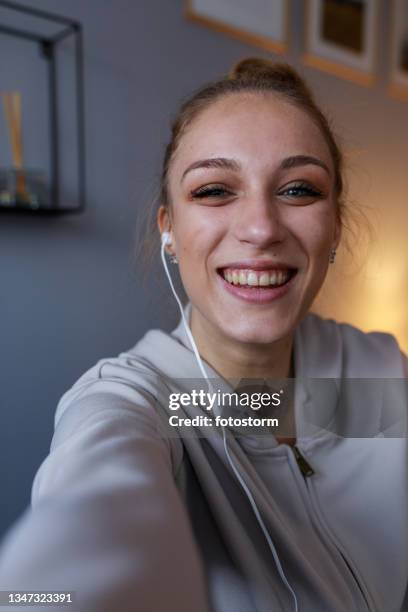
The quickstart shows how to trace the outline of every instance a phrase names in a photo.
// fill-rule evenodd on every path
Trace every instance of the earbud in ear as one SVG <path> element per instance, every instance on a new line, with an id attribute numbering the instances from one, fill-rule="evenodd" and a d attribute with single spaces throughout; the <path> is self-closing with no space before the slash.
<path id="1" fill-rule="evenodd" d="M 163 244 L 166 245 L 170 245 L 172 242 L 171 235 L 169 232 L 165 231 L 161 234 L 161 239 Z"/>

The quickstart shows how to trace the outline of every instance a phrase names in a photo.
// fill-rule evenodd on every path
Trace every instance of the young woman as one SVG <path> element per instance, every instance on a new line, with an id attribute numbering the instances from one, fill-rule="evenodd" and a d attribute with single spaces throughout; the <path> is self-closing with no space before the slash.
<path id="1" fill-rule="evenodd" d="M 184 103 L 173 125 L 171 140 L 165 153 L 157 225 L 162 238 L 162 257 L 166 250 L 178 268 L 188 300 L 178 327 L 170 334 L 152 329 L 131 349 L 114 358 L 101 360 L 62 397 L 57 409 L 51 451 L 39 469 L 33 483 L 32 506 L 7 535 L 0 552 L 0 588 L 6 590 L 63 590 L 76 592 L 71 609 L 80 611 L 261 612 L 281 611 L 326 612 L 396 612 L 407 610 L 408 544 L 408 470 L 406 434 L 407 397 L 406 393 L 407 361 L 393 336 L 377 332 L 367 333 L 308 312 L 336 255 L 344 223 L 342 156 L 328 123 L 302 79 L 291 67 L 254 58 L 241 61 L 228 75 L 202 88 Z M 216 410 L 223 412 L 220 392 L 246 389 L 249 381 L 258 391 L 276 388 L 285 397 L 284 382 L 294 381 L 292 400 L 282 401 L 280 434 L 272 428 L 214 426 Z M 193 392 L 205 391 L 198 402 L 182 400 Z M 234 416 L 250 411 L 237 405 L 228 412 Z M 213 416 L 209 412 L 206 402 L 213 402 Z M 258 414 L 277 414 L 264 408 Z"/>

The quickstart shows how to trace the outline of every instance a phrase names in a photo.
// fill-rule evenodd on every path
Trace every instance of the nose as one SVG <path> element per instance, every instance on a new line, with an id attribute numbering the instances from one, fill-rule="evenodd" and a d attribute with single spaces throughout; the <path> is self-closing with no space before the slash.
<path id="1" fill-rule="evenodd" d="M 266 193 L 258 193 L 241 201 L 241 205 L 236 210 L 236 217 L 234 225 L 234 232 L 237 239 L 241 242 L 249 243 L 260 249 L 263 249 L 275 243 L 281 243 L 284 239 L 286 231 L 282 217 L 282 213 L 277 202 L 271 196 Z"/>

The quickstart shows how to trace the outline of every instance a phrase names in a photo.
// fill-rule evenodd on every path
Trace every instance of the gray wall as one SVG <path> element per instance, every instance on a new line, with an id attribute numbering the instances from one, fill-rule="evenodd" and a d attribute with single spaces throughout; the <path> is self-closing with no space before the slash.
<path id="1" fill-rule="evenodd" d="M 171 328 L 179 318 L 171 297 L 163 299 L 164 275 L 158 265 L 146 285 L 141 284 L 141 266 L 131 258 L 137 220 L 153 193 L 163 149 L 168 133 L 168 122 L 180 98 L 204 81 L 225 72 L 233 62 L 248 54 L 267 55 L 251 47 L 183 20 L 181 0 L 33 0 L 28 4 L 77 18 L 83 23 L 85 38 L 86 114 L 88 208 L 83 216 L 46 219 L 0 216 L 1 287 L 0 292 L 1 363 L 0 372 L 0 431 L 2 500 L 0 514 L 0 529 L 2 533 L 28 505 L 33 477 L 50 446 L 56 403 L 65 390 L 101 357 L 112 356 L 132 346 L 149 327 Z M 391 182 L 402 195 L 408 193 L 406 166 L 408 147 L 406 135 L 408 104 L 392 100 L 385 91 L 387 45 L 381 43 L 387 26 L 382 24 L 379 41 L 379 80 L 371 90 L 304 67 L 302 71 L 333 118 L 346 144 L 360 151 L 353 181 L 357 198 L 371 180 L 374 202 L 386 198 Z M 32 69 L 29 76 L 34 98 L 26 110 L 27 136 L 41 114 L 40 77 Z M 288 61 L 300 63 L 303 2 L 297 2 L 292 17 L 295 32 Z M 8 89 L 20 51 L 0 55 L 0 87 Z M 46 160 L 47 151 L 40 145 L 30 153 L 34 162 Z M 380 22 L 388 23 L 384 13 Z"/>

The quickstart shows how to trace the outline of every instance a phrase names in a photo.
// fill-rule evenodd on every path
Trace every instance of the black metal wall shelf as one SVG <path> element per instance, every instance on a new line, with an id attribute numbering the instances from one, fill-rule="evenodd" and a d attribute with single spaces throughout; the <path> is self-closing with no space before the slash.
<path id="1" fill-rule="evenodd" d="M 78 21 L 52 13 L 22 5 L 6 0 L 0 0 L 0 8 L 8 9 L 17 17 L 23 15 L 32 17 L 55 25 L 56 33 L 52 35 L 43 35 L 25 28 L 16 27 L 0 22 L 0 34 L 19 38 L 31 41 L 38 45 L 42 56 L 47 63 L 47 72 L 49 111 L 50 188 L 50 205 L 33 207 L 16 203 L 0 204 L 0 213 L 13 214 L 22 214 L 34 216 L 50 216 L 82 213 L 85 208 L 85 147 L 84 124 L 84 87 L 83 64 L 83 39 L 82 26 Z M 58 118 L 59 114 L 57 78 L 58 64 L 56 54 L 58 44 L 68 37 L 73 37 L 75 48 L 75 101 L 76 123 L 77 153 L 77 194 L 75 207 L 64 207 L 60 205 L 61 200 L 60 171 L 60 139 Z"/>

